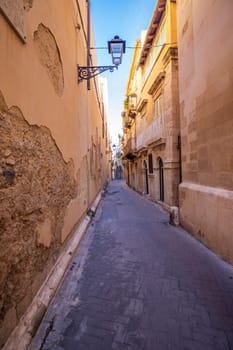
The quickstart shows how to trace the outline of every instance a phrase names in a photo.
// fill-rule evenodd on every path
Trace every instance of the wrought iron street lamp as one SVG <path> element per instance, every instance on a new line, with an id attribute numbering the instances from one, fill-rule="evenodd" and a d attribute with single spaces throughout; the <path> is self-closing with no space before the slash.
<path id="1" fill-rule="evenodd" d="M 122 61 L 122 56 L 124 52 L 125 54 L 125 41 L 119 38 L 119 36 L 114 36 L 114 38 L 110 41 L 108 41 L 108 51 L 112 56 L 112 61 L 115 66 L 118 66 Z"/>
<path id="2" fill-rule="evenodd" d="M 125 54 L 125 41 L 119 38 L 119 36 L 115 36 L 111 41 L 108 41 L 108 53 L 112 55 L 112 59 L 113 65 L 109 66 L 79 66 L 78 64 L 78 83 L 79 83 L 84 80 L 88 80 L 108 70 L 111 72 L 118 68 L 122 61 L 122 56 L 124 52 Z"/>

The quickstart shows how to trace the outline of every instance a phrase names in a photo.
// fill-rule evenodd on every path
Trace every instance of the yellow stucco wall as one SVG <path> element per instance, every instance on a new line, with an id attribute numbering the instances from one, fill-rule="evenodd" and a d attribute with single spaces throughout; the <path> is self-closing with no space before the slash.
<path id="1" fill-rule="evenodd" d="M 1 226 L 0 259 L 2 263 L 0 275 L 0 344 L 4 341 L 31 301 L 62 248 L 63 243 L 71 234 L 73 229 L 86 212 L 110 175 L 107 135 L 102 136 L 102 117 L 100 109 L 100 96 L 97 80 L 91 82 L 91 90 L 87 90 L 86 81 L 77 85 L 77 64 L 86 66 L 86 45 L 84 32 L 86 32 L 86 0 L 72 0 L 24 1 L 18 0 L 17 4 L 28 3 L 25 9 L 15 13 L 16 18 L 22 16 L 25 26 L 26 43 L 23 42 L 0 11 L 0 124 L 1 132 L 0 141 L 1 145 L 0 156 L 0 193 L 1 203 L 0 216 Z M 80 4 L 81 18 L 77 5 Z"/>

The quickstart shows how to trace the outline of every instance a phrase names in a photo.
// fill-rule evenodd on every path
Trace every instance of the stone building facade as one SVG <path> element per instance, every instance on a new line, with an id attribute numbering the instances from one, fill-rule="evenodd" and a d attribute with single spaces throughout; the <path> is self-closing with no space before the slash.
<path id="1" fill-rule="evenodd" d="M 233 263 L 233 114 L 233 42 L 232 38 L 233 30 L 233 23 L 232 19 L 233 7 L 233 1 L 209 0 L 202 1 L 190 0 L 178 0 L 178 36 L 179 58 L 180 114 L 182 149 L 182 166 L 183 180 L 180 186 L 180 214 L 181 224 L 189 230 L 199 239 L 224 258 Z"/>
<path id="2" fill-rule="evenodd" d="M 122 180 L 124 176 L 123 166 L 122 161 L 121 140 L 121 137 L 122 136 L 118 135 L 118 140 L 119 140 L 117 144 L 113 144 L 112 147 L 112 179 L 115 180 Z"/>
<path id="3" fill-rule="evenodd" d="M 77 83 L 77 65 L 86 65 L 87 16 L 87 0 L 36 1 L 30 0 L 18 0 L 10 1 L 0 0 L 0 176 L 0 324 L 0 348 L 36 294 L 73 231 L 111 175 L 109 142 L 106 127 L 106 113 L 103 113 L 101 95 L 97 79 L 91 80 L 91 90 L 87 89 L 86 82 Z"/>
<path id="4" fill-rule="evenodd" d="M 125 176 L 127 184 L 139 192 L 149 196 L 153 200 L 162 202 L 169 206 L 178 206 L 178 188 L 180 180 L 179 117 L 178 72 L 177 40 L 176 33 L 176 2 L 169 0 L 158 0 L 150 23 L 146 32 L 142 32 L 141 37 L 136 43 L 126 93 L 125 109 L 122 115 L 124 130 L 123 140 Z"/>

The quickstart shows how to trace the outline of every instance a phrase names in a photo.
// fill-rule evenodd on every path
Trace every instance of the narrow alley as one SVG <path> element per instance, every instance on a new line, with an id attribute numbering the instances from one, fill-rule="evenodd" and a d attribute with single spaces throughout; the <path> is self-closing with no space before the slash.
<path id="1" fill-rule="evenodd" d="M 127 187 L 123 181 L 111 182 L 91 224 L 72 260 L 62 284 L 31 344 L 30 350 L 123 350 L 233 350 L 233 268 L 222 260 L 182 229 L 170 225 L 168 215 L 159 207 Z"/>

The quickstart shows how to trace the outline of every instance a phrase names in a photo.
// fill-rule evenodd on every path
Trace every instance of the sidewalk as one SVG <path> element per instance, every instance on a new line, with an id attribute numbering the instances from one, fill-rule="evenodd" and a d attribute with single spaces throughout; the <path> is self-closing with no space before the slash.
<path id="1" fill-rule="evenodd" d="M 30 350 L 145 350 L 233 350 L 233 267 L 224 262 L 182 229 L 169 225 L 169 216 L 157 206 L 131 190 L 122 181 L 112 181 L 92 223 L 72 260 L 63 282 L 42 323 L 31 345 Z"/>

